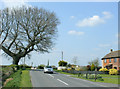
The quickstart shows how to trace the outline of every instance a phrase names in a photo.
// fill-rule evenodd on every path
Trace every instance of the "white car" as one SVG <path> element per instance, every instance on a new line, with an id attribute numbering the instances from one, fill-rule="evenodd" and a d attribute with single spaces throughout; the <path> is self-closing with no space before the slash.
<path id="1" fill-rule="evenodd" d="M 44 73 L 53 73 L 53 68 L 51 66 L 48 66 L 44 67 Z"/>

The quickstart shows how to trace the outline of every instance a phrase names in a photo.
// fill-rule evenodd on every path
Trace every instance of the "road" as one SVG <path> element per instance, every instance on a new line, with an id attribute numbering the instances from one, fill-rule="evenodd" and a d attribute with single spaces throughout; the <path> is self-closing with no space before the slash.
<path id="1" fill-rule="evenodd" d="M 44 75 L 44 73 L 41 69 L 41 71 L 39 70 L 35 70 L 37 71 L 30 71 L 30 74 L 33 87 L 118 87 L 118 86 L 117 84 L 113 84 L 103 83 L 93 82 L 85 80 L 72 77 L 71 77 L 68 75 L 56 73 L 51 74 L 45 73 Z"/>

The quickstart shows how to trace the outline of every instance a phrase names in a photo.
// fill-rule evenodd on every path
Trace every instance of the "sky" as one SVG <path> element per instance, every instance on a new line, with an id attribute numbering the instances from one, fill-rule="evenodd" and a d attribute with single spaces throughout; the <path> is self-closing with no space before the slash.
<path id="1" fill-rule="evenodd" d="M 73 63 L 72 59 L 76 56 L 78 60 L 76 65 L 84 66 L 88 65 L 88 62 L 93 60 L 97 58 L 99 58 L 100 64 L 101 66 L 101 58 L 103 57 L 110 52 L 110 49 L 113 49 L 114 51 L 118 50 L 118 36 L 119 38 L 118 31 L 118 4 L 117 0 L 107 0 L 111 2 L 94 2 L 99 0 L 91 0 L 91 2 L 88 2 L 88 0 L 84 0 L 87 2 L 77 2 L 55 2 L 52 0 L 53 2 L 41 2 L 39 1 L 29 2 L 26 0 L 22 0 L 19 2 L 15 2 L 15 0 L 11 0 L 14 2 L 11 2 L 1 1 L 1 5 L 0 5 L 2 9 L 6 7 L 13 7 L 22 5 L 35 6 L 39 8 L 43 8 L 50 11 L 54 11 L 60 22 L 61 23 L 57 26 L 58 32 L 58 36 L 54 42 L 55 42 L 55 46 L 54 46 L 53 50 L 50 51 L 50 53 L 46 53 L 42 54 L 34 52 L 31 52 L 31 59 L 26 59 L 26 64 L 31 65 L 32 61 L 33 62 L 33 66 L 37 66 L 44 63 L 46 66 L 49 59 L 50 65 L 53 65 L 58 66 L 58 62 L 61 60 L 62 50 L 63 52 L 63 59 L 69 63 L 73 64 Z M 8 59 L 2 56 L 0 56 L 3 65 L 8 65 L 12 63 L 12 59 L 8 60 Z M 24 63 L 23 62 L 23 58 L 19 63 L 20 64 Z"/>

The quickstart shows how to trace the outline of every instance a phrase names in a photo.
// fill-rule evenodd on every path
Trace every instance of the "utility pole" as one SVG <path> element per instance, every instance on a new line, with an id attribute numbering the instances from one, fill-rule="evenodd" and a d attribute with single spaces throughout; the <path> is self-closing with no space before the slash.
<path id="1" fill-rule="evenodd" d="M 62 62 L 63 60 L 63 50 L 62 52 Z"/>

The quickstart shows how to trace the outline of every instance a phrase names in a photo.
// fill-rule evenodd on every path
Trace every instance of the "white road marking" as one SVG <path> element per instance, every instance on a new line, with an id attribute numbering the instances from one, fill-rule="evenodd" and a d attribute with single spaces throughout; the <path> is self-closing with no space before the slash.
<path id="1" fill-rule="evenodd" d="M 55 77 L 50 74 L 47 75 L 51 76 L 53 78 Z"/>
<path id="2" fill-rule="evenodd" d="M 59 81 L 65 84 L 65 85 L 69 85 L 63 81 L 59 79 L 56 79 Z"/>

